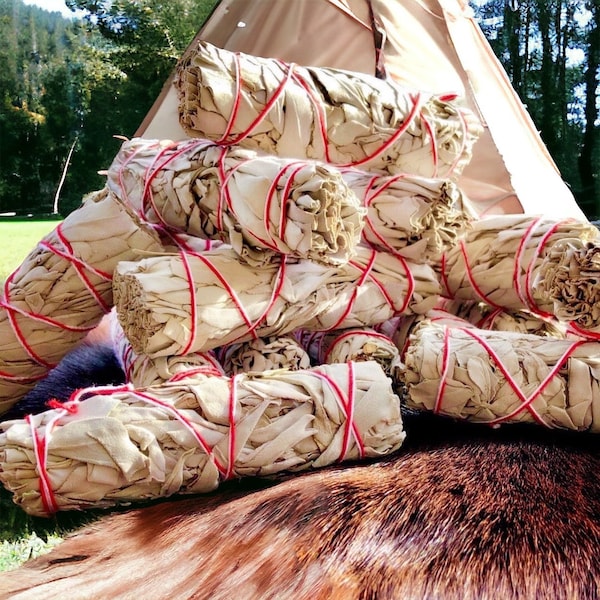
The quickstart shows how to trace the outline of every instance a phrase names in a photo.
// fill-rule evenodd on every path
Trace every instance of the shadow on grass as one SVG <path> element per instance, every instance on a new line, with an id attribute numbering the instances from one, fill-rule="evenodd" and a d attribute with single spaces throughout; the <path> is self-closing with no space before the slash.
<path id="1" fill-rule="evenodd" d="M 19 506 L 13 502 L 11 493 L 0 486 L 0 541 L 16 541 L 25 537 L 30 534 L 35 533 L 41 538 L 57 535 L 61 537 L 74 530 L 95 520 L 106 513 L 106 511 L 87 511 L 83 512 L 73 511 L 59 513 L 51 518 L 34 517 L 28 514 Z"/>

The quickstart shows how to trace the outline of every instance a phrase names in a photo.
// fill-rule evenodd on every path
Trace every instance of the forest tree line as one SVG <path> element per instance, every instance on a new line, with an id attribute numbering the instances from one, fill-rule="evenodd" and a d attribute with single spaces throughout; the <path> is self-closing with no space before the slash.
<path id="1" fill-rule="evenodd" d="M 64 216 L 78 206 L 85 194 L 104 185 L 98 170 L 108 167 L 122 142 L 113 135 L 132 136 L 151 106 L 178 59 L 218 0 L 171 0 L 167 3 L 153 0 L 65 0 L 65 5 L 83 12 L 84 18 L 70 19 L 25 4 L 20 0 L 0 0 L 0 189 L 0 213 L 59 213 Z M 504 66 L 515 89 L 527 107 L 557 165 L 589 218 L 600 217 L 600 121 L 599 114 L 600 6 L 597 0 L 480 0 L 473 3 L 478 22 Z"/>

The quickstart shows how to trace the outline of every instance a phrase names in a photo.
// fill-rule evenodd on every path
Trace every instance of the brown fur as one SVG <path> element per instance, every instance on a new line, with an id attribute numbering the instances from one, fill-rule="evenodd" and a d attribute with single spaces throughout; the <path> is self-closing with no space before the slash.
<path id="1" fill-rule="evenodd" d="M 599 597 L 600 563 L 596 555 L 600 544 L 600 457 L 595 439 L 587 436 L 546 435 L 538 429 L 505 428 L 499 431 L 454 425 L 446 421 L 420 417 L 408 420 L 409 442 L 396 456 L 369 464 L 341 466 L 288 479 L 275 485 L 245 491 L 233 483 L 214 496 L 181 499 L 112 515 L 74 535 L 51 552 L 0 578 L 0 597 L 13 600 L 92 599 L 322 600 L 487 599 L 590 599 Z"/>

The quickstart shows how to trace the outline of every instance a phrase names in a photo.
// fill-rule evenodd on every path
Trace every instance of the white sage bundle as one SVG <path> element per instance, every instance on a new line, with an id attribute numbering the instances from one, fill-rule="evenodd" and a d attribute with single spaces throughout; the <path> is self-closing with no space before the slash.
<path id="1" fill-rule="evenodd" d="M 175 84 L 178 92 L 180 123 L 188 135 L 260 149 L 274 155 L 322 160 L 335 165 L 359 166 L 369 171 L 418 174 L 427 177 L 457 177 L 470 160 L 473 146 L 481 131 L 480 121 L 456 99 L 404 88 L 392 80 L 383 80 L 366 74 L 329 68 L 303 67 L 273 58 L 263 58 L 219 49 L 203 40 L 179 62 Z"/>
<path id="2" fill-rule="evenodd" d="M 290 335 L 284 335 L 276 337 L 258 338 L 248 341 L 230 344 L 217 349 L 216 355 L 225 373 L 230 376 L 241 373 L 260 372 L 277 369 L 299 370 L 311 368 L 310 357 L 303 347 Z"/>
<path id="3" fill-rule="evenodd" d="M 460 419 L 497 425 L 510 422 L 526 422 L 537 423 L 547 427 L 584 431 L 600 432 L 600 345 L 596 342 L 562 339 L 510 332 L 497 332 L 468 327 L 459 327 L 424 321 L 414 330 L 403 358 L 404 366 L 400 376 L 406 387 L 405 403 L 411 408 L 426 410 Z"/>
<path id="4" fill-rule="evenodd" d="M 387 375 L 393 377 L 400 361 L 400 355 L 399 350 L 391 339 L 384 334 L 370 328 L 354 328 L 349 329 L 330 331 L 311 331 L 303 329 L 296 331 L 295 335 L 307 352 L 314 364 L 331 364 L 349 362 L 376 361 Z"/>
<path id="5" fill-rule="evenodd" d="M 176 231 L 203 238 L 222 240 L 230 244 L 247 263 L 258 266 L 282 254 L 336 264 L 347 261 L 360 239 L 365 211 L 338 171 L 333 167 L 314 161 L 281 158 L 238 147 L 223 146 L 197 139 L 175 142 L 136 138 L 123 144 L 108 172 L 108 184 L 112 191 L 137 212 L 143 220 Z"/>
<path id="6" fill-rule="evenodd" d="M 427 315 L 432 320 L 440 322 L 445 314 L 447 318 L 447 324 L 452 325 L 452 321 L 462 326 L 473 326 L 477 328 L 498 331 L 510 331 L 518 333 L 564 338 L 567 334 L 567 328 L 566 324 L 553 317 L 540 315 L 527 310 L 509 311 L 498 308 L 494 308 L 483 302 L 444 301 L 437 310 Z"/>
<path id="7" fill-rule="evenodd" d="M 242 374 L 232 378 L 195 376 L 138 391 L 132 388 L 89 388 L 61 408 L 0 424 L 0 480 L 14 495 L 14 501 L 30 514 L 43 517 L 60 510 L 99 508 L 180 494 L 195 494 L 213 491 L 222 481 L 235 477 L 268 476 L 326 466 L 337 461 L 387 455 L 400 447 L 404 439 L 399 398 L 392 392 L 390 381 L 376 363 L 328 365 L 305 371 L 272 371 L 251 376 Z"/>
<path id="8" fill-rule="evenodd" d="M 4 413 L 32 388 L 36 381 L 40 379 L 83 339 L 87 332 L 97 325 L 102 317 L 112 307 L 112 275 L 117 264 L 123 260 L 135 260 L 148 252 L 160 252 L 161 244 L 150 228 L 143 226 L 131 211 L 105 189 L 86 196 L 81 207 L 74 211 L 36 245 L 20 265 L 5 281 L 0 299 L 0 338 L 2 345 L 0 360 L 0 414 Z"/>
<path id="9" fill-rule="evenodd" d="M 363 240 L 373 247 L 401 255 L 415 262 L 428 262 L 439 263 L 441 255 L 455 245 L 458 239 L 464 235 L 473 218 L 473 212 L 458 186 L 449 180 L 426 178 L 401 174 L 393 176 L 376 175 L 353 169 L 344 169 L 341 174 L 367 210 L 363 232 Z"/>
<path id="10" fill-rule="evenodd" d="M 557 242 L 548 252 L 537 281 L 540 291 L 552 306 L 552 311 L 558 318 L 569 325 L 569 331 L 575 334 L 600 340 L 600 240 L 595 240 L 585 243 L 578 240 L 566 240 L 562 242 Z"/>
<path id="11" fill-rule="evenodd" d="M 257 269 L 240 262 L 236 253 L 226 245 L 212 251 L 189 255 L 183 252 L 176 255 L 147 258 L 141 261 L 120 263 L 115 274 L 114 285 L 115 304 L 119 321 L 135 352 L 153 357 L 186 354 L 262 337 L 280 336 L 301 327 L 320 330 L 371 325 L 387 320 L 396 314 L 424 313 L 437 302 L 439 283 L 435 272 L 428 265 L 410 263 L 394 256 L 358 246 L 356 258 L 336 268 L 311 261 L 283 261 Z"/>
<path id="12" fill-rule="evenodd" d="M 114 309 L 108 317 L 113 348 L 119 362 L 125 374 L 126 381 L 136 388 L 143 388 L 158 385 L 168 381 L 193 374 L 214 375 L 225 375 L 224 369 L 212 352 L 196 352 L 178 356 L 164 356 L 153 358 L 135 353 L 116 316 Z"/>
<path id="13" fill-rule="evenodd" d="M 554 307 L 544 290 L 542 282 L 550 268 L 549 258 L 556 255 L 551 250 L 556 243 L 571 240 L 583 242 L 599 238 L 599 230 L 589 223 L 572 220 L 557 221 L 541 217 L 533 217 L 526 215 L 504 215 L 484 218 L 474 222 L 462 240 L 442 257 L 441 276 L 447 297 L 460 301 L 482 301 L 493 308 L 514 311 L 526 310 L 542 316 L 554 317 Z"/>

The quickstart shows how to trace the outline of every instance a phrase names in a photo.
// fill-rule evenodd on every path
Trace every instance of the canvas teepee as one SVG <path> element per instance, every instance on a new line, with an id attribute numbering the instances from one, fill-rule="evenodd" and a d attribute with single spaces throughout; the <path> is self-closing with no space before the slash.
<path id="1" fill-rule="evenodd" d="M 483 35 L 466 0 L 221 0 L 195 40 L 203 39 L 225 49 L 267 57 L 275 57 L 303 65 L 328 66 L 393 78 L 404 85 L 433 92 L 455 92 L 464 97 L 469 107 L 479 115 L 484 126 L 484 133 L 475 146 L 472 160 L 459 181 L 461 188 L 470 197 L 480 214 L 512 213 L 543 214 L 555 218 L 572 217 L 585 219 L 542 141 L 526 109 L 512 88 L 507 76 Z M 176 139 L 186 136 L 178 123 L 176 93 L 170 80 L 137 132 L 137 136 Z"/>

